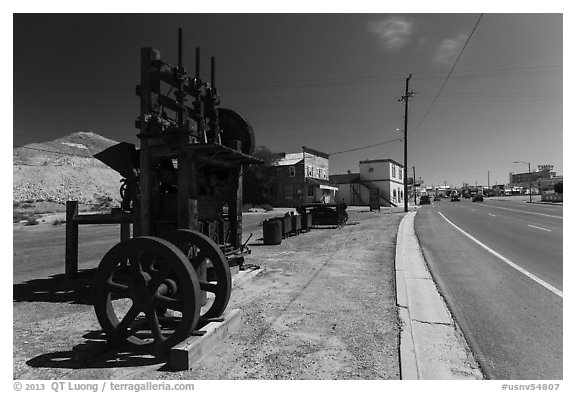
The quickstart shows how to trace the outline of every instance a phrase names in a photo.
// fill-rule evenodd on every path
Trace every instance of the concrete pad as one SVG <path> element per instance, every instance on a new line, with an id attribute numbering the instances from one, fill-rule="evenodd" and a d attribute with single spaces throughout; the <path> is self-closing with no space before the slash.
<path id="1" fill-rule="evenodd" d="M 413 336 L 418 339 L 415 347 L 415 351 L 418 362 L 420 379 L 427 380 L 482 380 L 483 376 L 468 348 L 465 341 L 451 325 L 435 325 L 413 321 L 411 327 Z"/>
<path id="2" fill-rule="evenodd" d="M 412 321 L 450 325 L 453 323 L 452 319 L 443 300 L 439 294 L 435 285 L 432 279 L 420 279 L 406 278 L 406 286 L 408 302 L 408 307 Z"/>

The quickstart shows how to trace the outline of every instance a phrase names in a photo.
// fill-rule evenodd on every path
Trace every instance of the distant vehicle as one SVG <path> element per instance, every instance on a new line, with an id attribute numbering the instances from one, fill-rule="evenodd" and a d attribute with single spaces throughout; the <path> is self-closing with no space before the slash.
<path id="1" fill-rule="evenodd" d="M 436 196 L 435 196 L 433 200 L 436 201 L 441 201 L 441 197 L 438 195 Z"/>
<path id="2" fill-rule="evenodd" d="M 430 197 L 427 195 L 422 195 L 420 198 L 420 203 L 418 204 L 422 205 L 426 204 L 430 204 Z"/>
<path id="3" fill-rule="evenodd" d="M 458 195 L 456 194 L 455 194 L 451 196 L 451 201 L 460 201 L 460 199 Z"/>
<path id="4" fill-rule="evenodd" d="M 472 201 L 473 202 L 478 202 L 476 201 L 483 202 L 483 199 L 484 201 L 483 195 L 477 194 L 473 196 Z"/>

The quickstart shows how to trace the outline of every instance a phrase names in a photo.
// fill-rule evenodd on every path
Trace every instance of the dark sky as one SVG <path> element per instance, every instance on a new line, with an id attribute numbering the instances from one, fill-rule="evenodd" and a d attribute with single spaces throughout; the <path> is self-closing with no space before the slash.
<path id="1" fill-rule="evenodd" d="M 489 170 L 491 184 L 508 182 L 508 172 L 524 172 L 527 168 L 512 161 L 530 161 L 534 168 L 539 164 L 551 164 L 562 174 L 562 125 L 563 14 L 484 14 L 444 89 L 437 95 L 481 14 L 247 14 L 13 14 L 13 143 L 19 145 L 50 140 L 78 131 L 91 131 L 118 141 L 136 141 L 134 123 L 139 113 L 139 101 L 134 92 L 139 79 L 140 47 L 151 46 L 159 50 L 166 61 L 176 64 L 177 28 L 184 28 L 184 64 L 193 72 L 195 46 L 201 47 L 203 79 L 209 79 L 209 56 L 216 56 L 218 85 L 223 107 L 235 109 L 253 124 L 257 145 L 267 145 L 272 151 L 299 152 L 304 145 L 330 154 L 400 138 L 395 130 L 403 127 L 404 104 L 398 101 L 404 91 L 405 79 L 411 72 L 410 86 L 416 93 L 409 103 L 409 163 L 428 184 L 486 183 Z M 398 142 L 331 156 L 331 174 L 358 170 L 358 161 L 369 158 L 391 158 L 403 163 L 402 143 Z"/>

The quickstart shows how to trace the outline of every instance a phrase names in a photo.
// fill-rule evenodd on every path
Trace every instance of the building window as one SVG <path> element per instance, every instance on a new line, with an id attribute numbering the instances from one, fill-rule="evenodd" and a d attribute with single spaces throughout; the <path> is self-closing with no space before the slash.
<path id="1" fill-rule="evenodd" d="M 310 197 L 314 197 L 315 195 L 315 188 L 312 186 L 308 186 L 307 196 Z"/>
<path id="2" fill-rule="evenodd" d="M 399 172 L 399 179 L 402 179 L 403 177 L 402 169 L 400 167 Z"/>
<path id="3" fill-rule="evenodd" d="M 371 166 L 368 170 L 369 174 L 370 173 L 374 172 L 374 168 L 372 167 Z"/>
<path id="4" fill-rule="evenodd" d="M 291 177 L 295 177 L 296 173 L 296 168 L 294 166 L 290 166 L 289 169 L 289 176 Z"/>
<path id="5" fill-rule="evenodd" d="M 394 165 L 392 165 L 392 176 L 393 178 L 396 177 L 396 166 Z"/>
<path id="6" fill-rule="evenodd" d="M 318 176 L 316 177 L 321 178 L 321 170 L 319 167 L 318 172 Z"/>
<path id="7" fill-rule="evenodd" d="M 393 202 L 396 202 L 397 198 L 397 196 L 396 189 L 393 189 Z"/>

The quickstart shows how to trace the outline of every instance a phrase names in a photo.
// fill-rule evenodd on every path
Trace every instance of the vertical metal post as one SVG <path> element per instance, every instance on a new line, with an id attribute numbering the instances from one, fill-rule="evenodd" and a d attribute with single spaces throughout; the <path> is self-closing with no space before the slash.
<path id="1" fill-rule="evenodd" d="M 531 177 L 532 179 L 531 172 L 530 161 L 529 163 L 528 161 L 529 177 L 529 202 L 532 203 L 532 184 Z"/>
<path id="2" fill-rule="evenodd" d="M 66 206 L 66 236 L 65 259 L 65 274 L 67 278 L 72 278 L 77 274 L 78 268 L 78 225 L 74 219 L 78 213 L 78 201 L 67 201 Z"/>
<path id="3" fill-rule="evenodd" d="M 416 179 L 415 166 L 413 166 L 413 186 L 414 202 L 415 206 L 417 203 L 416 186 Z"/>

